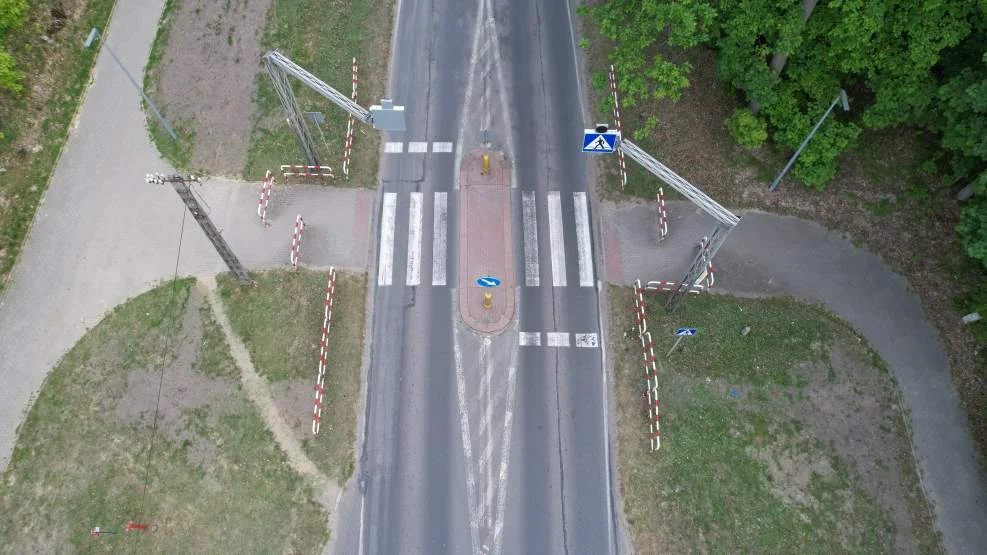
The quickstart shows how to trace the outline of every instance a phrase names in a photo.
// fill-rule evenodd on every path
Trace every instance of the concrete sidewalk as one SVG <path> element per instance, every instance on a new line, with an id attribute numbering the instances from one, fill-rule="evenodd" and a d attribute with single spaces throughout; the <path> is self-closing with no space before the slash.
<path id="1" fill-rule="evenodd" d="M 966 418 L 951 379 L 948 358 L 939 341 L 935 329 L 926 321 L 918 298 L 910 291 L 907 282 L 888 268 L 877 256 L 853 246 L 849 241 L 809 221 L 757 212 L 744 212 L 742 221 L 727 240 L 714 261 L 717 274 L 715 289 L 743 296 L 790 294 L 822 305 L 845 319 L 872 344 L 894 373 L 910 416 L 918 465 L 948 551 L 958 554 L 987 552 L 987 480 L 974 448 Z M 697 241 L 712 230 L 714 220 L 686 202 L 668 202 L 669 238 L 658 248 L 655 207 L 641 202 L 616 205 L 609 202 L 603 204 L 603 247 L 608 282 L 629 285 L 635 280 L 680 280 L 695 254 Z"/>
<path id="2" fill-rule="evenodd" d="M 49 370 L 68 349 L 109 310 L 174 274 L 184 206 L 170 185 L 145 184 L 145 173 L 170 171 L 148 139 L 138 93 L 104 50 L 97 60 L 94 78 L 22 252 L 0 306 L 0 470 L 6 468 L 14 445 L 16 428 Z M 306 222 L 301 259 L 303 264 L 365 270 L 367 262 L 367 236 L 373 191 L 303 187 L 276 189 L 269 212 L 272 226 L 265 229 L 256 216 L 258 186 L 212 179 L 198 187 L 216 224 L 247 268 L 286 266 L 295 214 L 302 213 Z M 141 75 L 164 3 L 160 0 L 119 0 L 106 36 L 124 64 L 134 75 Z M 186 220 L 178 274 L 204 275 L 226 269 L 192 218 Z"/>

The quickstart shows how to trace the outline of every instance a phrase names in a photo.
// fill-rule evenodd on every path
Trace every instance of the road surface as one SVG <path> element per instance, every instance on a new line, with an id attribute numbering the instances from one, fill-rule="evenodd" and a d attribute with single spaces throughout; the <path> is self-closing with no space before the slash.
<path id="1" fill-rule="evenodd" d="M 389 94 L 406 107 L 408 132 L 384 136 L 375 261 L 371 355 L 357 489 L 343 502 L 335 549 L 341 553 L 615 553 L 617 536 L 605 418 L 606 394 L 603 370 L 593 222 L 586 162 L 578 150 L 584 125 L 567 4 L 545 0 L 531 2 L 435 0 L 399 3 Z M 462 158 L 485 143 L 506 155 L 511 175 L 510 236 L 518 304 L 507 330 L 495 335 L 475 334 L 461 319 L 457 290 L 462 262 L 457 255 L 463 229 L 458 176 Z"/>

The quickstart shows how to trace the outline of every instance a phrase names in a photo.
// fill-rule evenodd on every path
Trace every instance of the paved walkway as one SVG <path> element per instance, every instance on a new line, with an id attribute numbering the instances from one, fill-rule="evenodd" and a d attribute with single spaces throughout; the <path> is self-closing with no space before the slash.
<path id="1" fill-rule="evenodd" d="M 170 185 L 149 185 L 144 182 L 145 173 L 169 170 L 147 137 L 137 92 L 104 50 L 97 60 L 93 81 L 34 223 L 29 238 L 0 305 L 0 471 L 6 467 L 14 445 L 16 429 L 49 370 L 68 349 L 109 310 L 173 274 L 184 207 Z M 215 222 L 247 268 L 286 266 L 295 214 L 302 213 L 306 222 L 301 257 L 303 265 L 366 269 L 368 220 L 374 197 L 372 192 L 305 187 L 276 190 L 269 213 L 273 225 L 265 229 L 256 218 L 257 186 L 213 179 L 199 187 Z M 156 30 L 163 0 L 119 0 L 107 33 L 108 41 L 131 72 L 140 76 Z M 186 218 L 179 274 L 208 275 L 226 269 L 192 218 Z"/>
<path id="2" fill-rule="evenodd" d="M 891 271 L 878 257 L 810 221 L 747 211 L 715 259 L 717 289 L 740 295 L 792 294 L 822 305 L 843 317 L 872 344 L 889 366 L 898 383 L 911 418 L 916 454 L 924 485 L 933 504 L 948 552 L 958 554 L 987 552 L 987 482 L 972 443 L 965 412 L 961 408 L 950 375 L 948 359 L 933 328 L 924 317 L 921 305 L 903 278 Z M 642 204 L 603 204 L 604 253 L 608 282 L 630 285 L 635 279 L 679 281 L 694 255 L 697 241 L 713 229 L 713 220 L 686 202 L 669 203 L 669 236 L 662 248 L 657 247 L 654 207 Z"/>

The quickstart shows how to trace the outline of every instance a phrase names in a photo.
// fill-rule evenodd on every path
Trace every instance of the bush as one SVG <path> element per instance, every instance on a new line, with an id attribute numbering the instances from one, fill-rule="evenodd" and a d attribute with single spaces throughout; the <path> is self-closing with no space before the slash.
<path id="1" fill-rule="evenodd" d="M 724 123 L 725 125 L 736 142 L 745 147 L 753 149 L 759 148 L 763 145 L 767 138 L 767 126 L 765 121 L 754 114 L 747 108 L 738 108 Z"/>
<path id="2" fill-rule="evenodd" d="M 0 0 L 0 38 L 2 38 L 7 30 L 15 30 L 21 26 L 26 18 L 28 5 L 28 0 Z"/>
<path id="3" fill-rule="evenodd" d="M 20 93 L 22 89 L 21 81 L 23 80 L 24 74 L 16 68 L 13 58 L 5 50 L 0 50 L 0 90 L 6 90 L 15 93 Z"/>

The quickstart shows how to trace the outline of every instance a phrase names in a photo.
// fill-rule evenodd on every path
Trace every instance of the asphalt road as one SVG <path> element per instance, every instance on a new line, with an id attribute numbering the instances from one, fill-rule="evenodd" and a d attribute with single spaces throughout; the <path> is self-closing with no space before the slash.
<path id="1" fill-rule="evenodd" d="M 601 347 L 578 348 L 571 339 L 580 332 L 601 340 L 590 210 L 580 213 L 578 193 L 587 191 L 587 163 L 578 150 L 583 121 L 568 11 L 565 2 L 437 1 L 399 3 L 389 93 L 406 111 L 409 132 L 384 136 L 384 142 L 454 141 L 455 153 L 385 154 L 382 160 L 373 294 L 372 340 L 358 486 L 342 503 L 335 547 L 338 553 L 607 553 L 617 550 L 604 413 L 606 400 Z M 459 220 L 456 160 L 485 138 L 508 156 L 512 169 L 513 252 L 519 303 L 513 323 L 500 335 L 485 338 L 466 328 L 459 316 L 456 291 Z M 434 213 L 439 193 L 448 199 L 445 284 L 435 284 Z M 548 347 L 548 332 L 563 332 L 569 347 Z M 539 334 L 542 346 L 520 345 L 519 332 Z M 526 219 L 521 198 L 532 194 L 534 212 Z M 552 217 L 552 194 L 557 195 L 558 217 Z M 524 254 L 531 248 L 538 268 Z"/>

